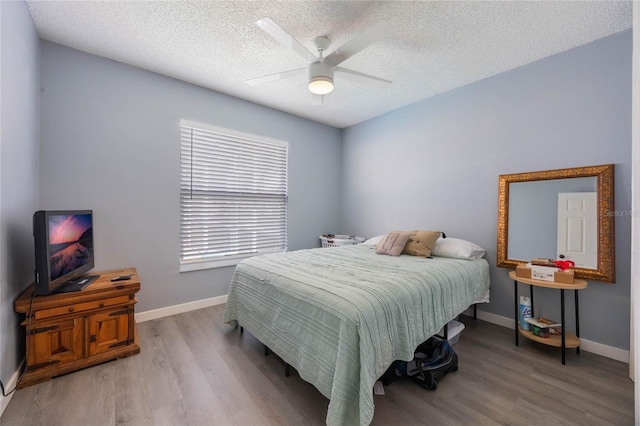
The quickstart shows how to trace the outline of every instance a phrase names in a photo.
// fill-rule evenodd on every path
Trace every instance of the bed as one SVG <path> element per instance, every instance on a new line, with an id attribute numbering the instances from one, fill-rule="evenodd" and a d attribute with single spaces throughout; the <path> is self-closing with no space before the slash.
<path id="1" fill-rule="evenodd" d="M 231 283 L 224 314 L 224 321 L 234 326 L 242 326 L 296 370 L 302 379 L 312 384 L 330 400 L 326 420 L 327 425 L 367 425 L 373 420 L 373 385 L 394 360 L 411 360 L 416 347 L 473 304 L 489 301 L 489 266 L 484 259 L 467 260 L 441 257 L 425 258 L 405 255 L 389 256 L 376 254 L 374 246 L 361 244 L 341 247 L 312 249 L 253 257 L 238 264 Z"/>

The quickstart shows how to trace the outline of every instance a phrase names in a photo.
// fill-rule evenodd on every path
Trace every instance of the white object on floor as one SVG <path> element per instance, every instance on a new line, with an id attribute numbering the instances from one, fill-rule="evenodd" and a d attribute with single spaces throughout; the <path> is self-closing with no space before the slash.
<path id="1" fill-rule="evenodd" d="M 449 344 L 452 345 L 456 344 L 459 340 L 461 334 L 465 327 L 463 323 L 453 320 L 448 323 L 448 331 L 447 335 Z M 437 333 L 440 336 L 444 336 L 444 328 Z"/>
<path id="2" fill-rule="evenodd" d="M 379 395 L 385 395 L 384 387 L 381 381 L 376 381 L 374 384 L 374 394 Z"/>

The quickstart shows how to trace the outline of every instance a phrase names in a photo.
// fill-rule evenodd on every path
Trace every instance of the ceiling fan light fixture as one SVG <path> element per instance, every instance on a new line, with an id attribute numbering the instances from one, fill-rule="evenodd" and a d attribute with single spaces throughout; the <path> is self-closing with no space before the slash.
<path id="1" fill-rule="evenodd" d="M 330 93 L 334 88 L 333 79 L 329 77 L 325 76 L 316 76 L 311 78 L 309 82 L 308 89 L 313 93 L 319 95 L 324 95 Z"/>
<path id="2" fill-rule="evenodd" d="M 319 36 L 314 39 L 314 44 L 317 49 L 317 55 L 309 50 L 269 18 L 265 17 L 255 23 L 283 46 L 295 52 L 309 62 L 308 69 L 308 88 L 311 93 L 322 96 L 331 93 L 334 88 L 334 71 L 338 70 L 345 78 L 358 82 L 380 86 L 392 83 L 389 81 L 359 72 L 342 68 L 338 65 L 369 46 L 390 34 L 392 27 L 387 21 L 381 21 L 325 56 L 325 53 L 331 44 L 329 39 L 325 36 Z M 246 81 L 250 86 L 296 76 L 304 72 L 304 68 L 300 68 L 252 79 Z"/>
<path id="3" fill-rule="evenodd" d="M 332 66 L 323 62 L 316 62 L 309 65 L 309 80 L 308 89 L 313 93 L 319 95 L 325 95 L 329 93 L 334 89 L 333 70 Z"/>

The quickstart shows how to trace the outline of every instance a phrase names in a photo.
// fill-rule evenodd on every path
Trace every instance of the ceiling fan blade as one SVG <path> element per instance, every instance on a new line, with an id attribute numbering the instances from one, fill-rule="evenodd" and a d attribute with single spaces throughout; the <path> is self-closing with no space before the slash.
<path id="1" fill-rule="evenodd" d="M 316 56 L 290 35 L 282 28 L 269 18 L 266 17 L 256 21 L 256 25 L 257 25 L 281 44 L 286 47 L 292 50 L 304 58 L 309 63 L 317 60 Z"/>
<path id="2" fill-rule="evenodd" d="M 383 20 L 374 25 L 364 32 L 347 42 L 327 56 L 324 61 L 325 62 L 335 66 L 339 64 L 372 44 L 384 38 L 390 34 L 393 28 L 389 22 Z"/>
<path id="3" fill-rule="evenodd" d="M 267 75 L 248 80 L 246 82 L 248 85 L 253 86 L 269 82 L 281 80 L 287 78 L 293 77 L 307 72 L 307 67 L 287 71 L 274 74 Z"/>
<path id="4" fill-rule="evenodd" d="M 347 69 L 340 67 L 336 67 L 334 71 L 336 75 L 340 77 L 354 82 L 363 84 L 371 86 L 381 87 L 385 87 L 393 83 L 389 80 L 380 78 L 367 74 Z"/>

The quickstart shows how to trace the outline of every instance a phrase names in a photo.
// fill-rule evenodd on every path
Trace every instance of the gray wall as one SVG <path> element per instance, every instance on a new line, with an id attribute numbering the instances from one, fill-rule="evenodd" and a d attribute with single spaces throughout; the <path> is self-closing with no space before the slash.
<path id="1" fill-rule="evenodd" d="M 19 325 L 21 318 L 13 311 L 13 302 L 24 289 L 34 280 L 34 268 L 32 226 L 32 213 L 38 209 L 38 193 L 39 91 L 39 40 L 25 2 L 1 2 L 0 7 L 1 54 L 0 63 L 0 129 L 0 325 L 0 378 L 6 386 L 23 357 L 24 349 L 24 331 Z"/>
<path id="2" fill-rule="evenodd" d="M 142 283 L 137 308 L 139 312 L 227 294 L 234 266 L 179 274 L 179 120 L 183 118 L 289 142 L 289 250 L 319 246 L 318 235 L 339 228 L 340 212 L 338 207 L 341 197 L 341 132 L 337 129 L 129 66 L 48 42 L 43 42 L 41 62 L 41 133 L 40 204 L 43 209 L 94 209 L 96 271 L 131 266 L 138 268 Z"/>
<path id="3" fill-rule="evenodd" d="M 32 213 L 39 208 L 89 208 L 95 211 L 97 270 L 136 265 L 143 281 L 138 310 L 143 311 L 226 294 L 233 267 L 178 274 L 179 148 L 178 121 L 183 118 L 290 141 L 290 250 L 317 246 L 319 233 L 333 232 L 371 236 L 395 228 L 433 228 L 483 244 L 492 267 L 492 303 L 480 309 L 511 318 L 513 287 L 506 270 L 495 268 L 497 178 L 499 174 L 609 163 L 616 163 L 616 210 L 630 212 L 631 92 L 631 30 L 399 110 L 342 131 L 118 63 L 46 42 L 41 46 L 24 2 L 0 2 L 1 33 L 0 234 L 0 374 L 5 382 L 16 369 L 24 352 L 20 319 L 13 311 L 13 300 L 33 279 Z M 616 218 L 617 284 L 592 283 L 582 294 L 582 335 L 587 339 L 628 350 L 630 216 L 622 215 Z M 535 302 L 540 314 L 558 317 L 557 294 L 541 290 Z"/>
<path id="4" fill-rule="evenodd" d="M 610 163 L 615 163 L 615 204 L 618 211 L 629 211 L 631 203 L 631 71 L 632 35 L 630 30 L 612 36 L 409 106 L 346 129 L 343 136 L 343 185 L 344 227 L 352 234 L 371 236 L 393 229 L 425 228 L 445 231 L 448 236 L 472 240 L 487 249 L 486 259 L 491 263 L 491 303 L 478 309 L 513 319 L 513 284 L 508 277 L 508 270 L 496 267 L 497 209 L 498 175 Z M 630 245 L 630 216 L 616 217 L 616 259 L 617 281 L 614 285 L 592 281 L 581 294 L 581 336 L 592 341 L 624 349 L 629 349 Z M 559 296 L 557 291 L 538 289 L 536 293 L 536 313 L 559 319 Z M 573 315 L 572 303 L 568 303 L 568 315 Z"/>

